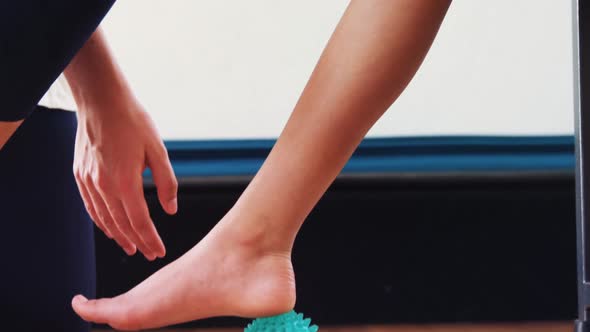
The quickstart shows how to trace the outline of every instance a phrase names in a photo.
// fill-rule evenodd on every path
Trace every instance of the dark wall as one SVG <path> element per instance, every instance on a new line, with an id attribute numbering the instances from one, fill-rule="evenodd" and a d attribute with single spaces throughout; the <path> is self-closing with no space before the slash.
<path id="1" fill-rule="evenodd" d="M 313 318 L 314 322 L 325 325 L 339 324 L 417 322 L 554 320 L 575 319 L 576 290 L 574 174 L 525 174 L 473 176 L 384 176 L 339 178 L 305 222 L 297 241 L 293 257 L 298 281 L 298 310 Z M 157 226 L 168 249 L 168 257 L 155 263 L 149 263 L 139 256 L 128 258 L 101 234 L 97 234 L 99 296 L 110 296 L 128 289 L 193 246 L 207 233 L 232 205 L 246 185 L 243 180 L 182 183 L 179 214 L 174 217 L 166 216 L 158 206 L 154 190 L 149 187 L 147 194 Z M 215 319 L 199 322 L 191 326 L 226 325 L 242 326 L 245 321 L 237 319 Z"/>

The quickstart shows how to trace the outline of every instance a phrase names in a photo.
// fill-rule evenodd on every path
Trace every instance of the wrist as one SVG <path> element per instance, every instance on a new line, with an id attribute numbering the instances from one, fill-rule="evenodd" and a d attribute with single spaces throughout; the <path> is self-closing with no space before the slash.
<path id="1" fill-rule="evenodd" d="M 90 38 L 84 46 L 72 60 L 64 71 L 65 76 L 67 80 L 76 103 L 81 113 L 95 111 L 99 111 L 105 113 L 117 110 L 123 110 L 131 108 L 129 104 L 137 104 L 132 91 L 121 69 L 117 64 L 109 49 L 105 39 L 99 28 Z"/>
<path id="2" fill-rule="evenodd" d="M 115 91 L 102 91 L 98 90 L 97 93 L 93 93 L 82 96 L 75 97 L 76 103 L 78 107 L 78 114 L 79 118 L 88 121 L 123 121 L 127 118 L 133 116 L 137 113 L 143 111 L 143 108 L 137 99 L 131 93 L 121 89 L 118 93 Z"/>
<path id="3" fill-rule="evenodd" d="M 131 105 L 137 104 L 136 99 L 128 85 L 124 82 L 119 82 L 116 80 L 112 79 L 102 85 L 101 82 L 94 82 L 90 84 L 70 84 L 72 94 L 80 112 L 82 113 L 97 110 L 102 112 L 121 111 L 119 110 L 130 108 Z"/>

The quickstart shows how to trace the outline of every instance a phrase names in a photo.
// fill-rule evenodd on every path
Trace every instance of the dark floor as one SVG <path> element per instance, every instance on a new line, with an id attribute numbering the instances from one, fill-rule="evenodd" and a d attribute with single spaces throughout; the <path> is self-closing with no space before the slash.
<path id="1" fill-rule="evenodd" d="M 338 327 L 320 327 L 320 332 L 571 332 L 573 328 L 572 322 L 552 322 L 550 323 L 532 323 L 510 324 L 480 324 L 470 325 L 472 324 L 424 325 L 374 326 Z M 244 329 L 164 329 L 156 331 L 163 332 L 242 332 Z M 95 332 L 106 332 L 109 330 L 98 330 Z"/>

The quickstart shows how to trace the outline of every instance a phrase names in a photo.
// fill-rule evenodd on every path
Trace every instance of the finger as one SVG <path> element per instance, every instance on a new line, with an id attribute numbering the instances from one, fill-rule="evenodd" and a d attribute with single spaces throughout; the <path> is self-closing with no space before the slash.
<path id="1" fill-rule="evenodd" d="M 159 145 L 147 150 L 147 163 L 152 172 L 154 181 L 157 188 L 158 196 L 161 205 L 168 214 L 175 214 L 178 208 L 177 197 L 178 183 L 168 156 L 167 149 L 160 143 Z"/>
<path id="2" fill-rule="evenodd" d="M 114 222 L 102 198 L 92 183 L 86 184 L 86 188 L 93 202 L 96 213 L 101 221 L 104 231 L 109 237 L 109 238 L 114 239 L 113 229 Z"/>
<path id="3" fill-rule="evenodd" d="M 92 201 L 85 187 L 82 183 L 77 180 L 76 181 L 77 185 L 84 204 L 87 211 L 94 223 L 96 219 L 98 219 L 95 212 Z"/>
<path id="4" fill-rule="evenodd" d="M 114 239 L 121 248 L 129 255 L 135 254 L 138 247 L 143 253 L 147 260 L 154 260 L 156 256 L 142 240 L 135 235 L 135 231 L 132 229 L 127 234 L 132 233 L 132 240 L 124 234 L 115 222 L 115 220 L 111 213 L 101 193 L 104 193 L 112 189 L 106 184 L 105 176 L 94 179 L 90 177 L 87 179 L 85 188 L 92 200 L 96 214 L 101 223 L 101 229 L 109 238 Z M 127 219 L 123 208 L 121 214 Z M 104 194 L 104 197 L 109 197 L 108 195 Z M 113 211 L 117 211 L 116 207 Z"/>
<path id="5" fill-rule="evenodd" d="M 102 211 L 101 219 L 104 226 L 112 237 L 123 250 L 129 255 L 133 255 L 136 251 L 136 246 L 132 243 L 129 240 L 121 231 L 116 223 L 113 215 L 117 212 L 115 209 L 110 209 L 106 202 L 105 198 L 111 197 L 106 192 L 112 191 L 112 186 L 109 186 L 105 177 L 100 177 L 93 180 L 91 184 L 87 186 L 87 188 L 94 202 L 96 209 Z"/>
<path id="6" fill-rule="evenodd" d="M 103 193 L 99 193 L 102 197 L 104 201 L 105 207 L 109 213 L 109 215 L 107 218 L 110 222 L 104 222 L 105 226 L 109 231 L 118 245 L 129 255 L 131 256 L 135 254 L 137 250 L 137 248 L 135 244 L 119 226 L 121 222 L 122 217 L 119 217 L 121 213 L 117 211 L 113 208 L 113 204 L 109 204 L 106 197 Z"/>
<path id="7" fill-rule="evenodd" d="M 78 187 L 81 195 L 85 204 L 87 210 L 91 218 L 99 229 L 108 237 L 112 239 L 112 236 L 105 227 L 99 215 L 96 210 L 96 206 L 92 196 L 82 181 L 77 180 Z"/>
<path id="8" fill-rule="evenodd" d="M 151 250 L 157 256 L 162 258 L 165 254 L 165 249 L 161 239 L 159 236 L 151 219 L 143 191 L 143 184 L 141 175 L 139 175 L 126 188 L 125 195 L 123 199 L 123 205 L 132 226 L 136 233 Z"/>
<path id="9" fill-rule="evenodd" d="M 139 237 L 134 229 L 131 225 L 126 212 L 120 200 L 104 193 L 109 190 L 103 183 L 100 190 L 101 193 L 101 203 L 103 198 L 105 199 L 103 204 L 113 220 L 114 220 L 114 224 L 113 228 L 117 230 L 126 240 L 131 242 L 132 246 L 130 251 L 133 255 L 138 248 L 149 261 L 155 260 L 156 256 L 153 249 L 152 249 Z M 125 245 L 123 246 L 118 242 L 121 247 L 128 253 Z"/>
<path id="10" fill-rule="evenodd" d="M 112 203 L 118 200 L 111 198 L 111 193 L 115 191 L 115 187 L 111 184 L 110 177 L 104 175 L 93 178 L 93 184 L 89 186 L 91 193 L 97 202 L 96 204 L 104 211 L 103 222 L 105 227 L 120 247 L 129 255 L 133 255 L 136 251 L 136 247 L 120 229 L 117 220 L 122 218 L 120 216 L 125 214 L 119 210 L 117 205 Z"/>
<path id="11" fill-rule="evenodd" d="M 135 227 L 134 227 L 123 202 L 119 200 L 116 204 L 121 208 L 123 215 L 119 220 L 117 224 L 121 231 L 126 234 L 131 241 L 136 245 L 138 250 L 143 253 L 143 254 L 147 260 L 152 261 L 157 257 L 164 257 L 159 255 L 158 251 L 150 246 L 145 240 L 137 231 Z"/>
<path id="12" fill-rule="evenodd" d="M 126 215 L 123 207 L 119 199 L 113 197 L 101 191 L 101 194 L 116 226 L 113 227 L 120 236 L 121 240 L 117 242 L 128 254 L 133 255 L 139 246 L 139 251 L 146 252 L 148 248 L 136 235 Z M 118 238 L 116 234 L 114 238 Z"/>

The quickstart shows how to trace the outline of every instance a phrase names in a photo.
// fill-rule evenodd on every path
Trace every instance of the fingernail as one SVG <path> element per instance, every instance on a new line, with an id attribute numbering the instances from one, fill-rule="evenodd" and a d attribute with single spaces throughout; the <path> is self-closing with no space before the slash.
<path id="1" fill-rule="evenodd" d="M 177 198 L 174 198 L 168 202 L 168 210 L 173 214 L 175 214 L 177 211 L 178 207 Z"/>
<path id="2" fill-rule="evenodd" d="M 83 303 L 88 302 L 88 299 L 82 295 L 76 295 L 73 300 L 73 302 Z"/>

